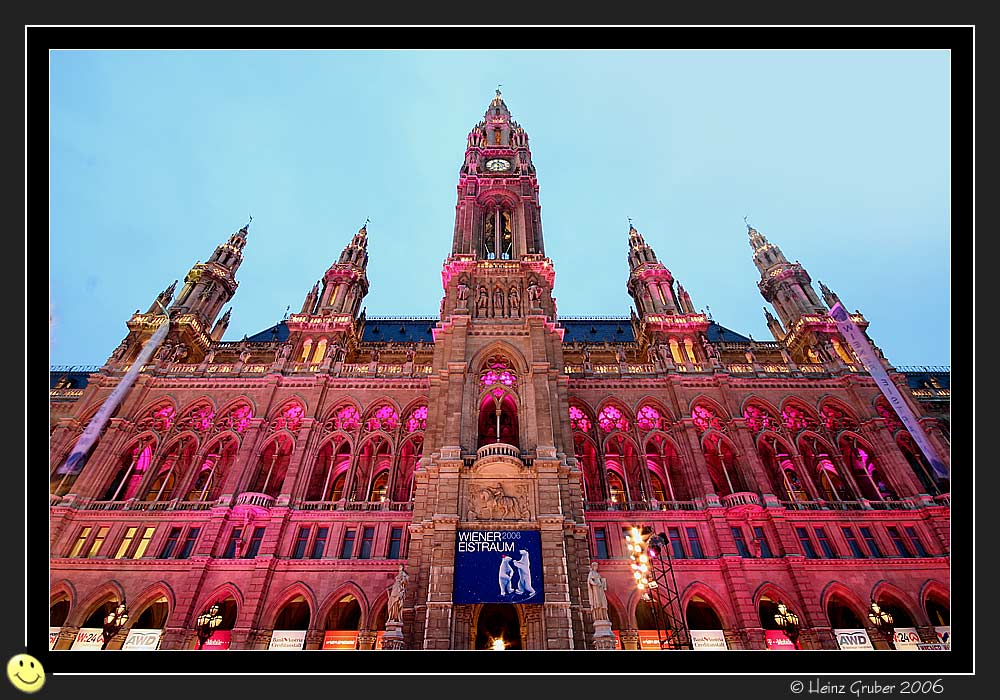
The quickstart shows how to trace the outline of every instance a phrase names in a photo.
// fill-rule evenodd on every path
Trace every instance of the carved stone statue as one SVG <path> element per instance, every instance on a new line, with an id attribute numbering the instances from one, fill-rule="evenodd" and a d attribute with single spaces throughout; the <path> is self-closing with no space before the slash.
<path id="1" fill-rule="evenodd" d="M 182 341 L 175 346 L 170 360 L 175 363 L 182 362 L 188 356 L 188 350 L 186 346 Z"/>
<path id="2" fill-rule="evenodd" d="M 618 363 L 623 364 L 627 361 L 627 357 L 623 346 L 619 345 L 615 349 L 615 355 Z"/>
<path id="3" fill-rule="evenodd" d="M 373 363 L 377 363 L 380 359 L 380 350 L 377 348 L 372 348 L 370 356 L 370 361 Z"/>
<path id="4" fill-rule="evenodd" d="M 659 343 L 657 346 L 657 352 L 659 355 L 665 368 L 671 368 L 674 366 L 672 356 L 669 347 L 666 343 Z"/>
<path id="5" fill-rule="evenodd" d="M 483 286 L 480 285 L 477 300 L 477 307 L 480 311 L 485 312 L 489 302 L 487 289 Z"/>
<path id="6" fill-rule="evenodd" d="M 289 355 L 292 348 L 290 344 L 286 343 L 281 348 L 279 352 L 279 359 L 286 359 Z"/>
<path id="7" fill-rule="evenodd" d="M 714 344 L 710 342 L 706 336 L 702 336 L 701 341 L 707 357 L 711 359 L 718 359 L 718 352 Z"/>
<path id="8" fill-rule="evenodd" d="M 171 355 L 173 350 L 173 346 L 169 343 L 164 343 L 159 349 L 156 356 L 156 359 L 161 360 L 167 360 Z"/>
<path id="9" fill-rule="evenodd" d="M 399 570 L 389 591 L 387 606 L 387 619 L 391 621 L 401 621 L 401 611 L 407 585 L 409 578 L 405 571 L 404 566 L 400 565 Z"/>
<path id="10" fill-rule="evenodd" d="M 529 301 L 533 303 L 537 303 L 541 299 L 542 291 L 541 287 L 535 283 L 531 283 L 528 287 L 527 292 Z"/>
<path id="11" fill-rule="evenodd" d="M 585 369 L 591 369 L 591 353 L 589 347 L 584 347 L 582 352 L 583 356 L 583 363 Z"/>
<path id="12" fill-rule="evenodd" d="M 409 345 L 406 350 L 406 362 L 411 363 L 414 361 L 416 350 L 414 345 Z"/>
<path id="13" fill-rule="evenodd" d="M 493 486 L 484 486 L 470 493 L 469 502 L 469 519 L 488 520 L 522 520 L 530 517 L 530 510 L 527 505 L 526 487 L 522 484 L 518 491 L 517 495 L 507 495 L 502 484 L 498 482 Z"/>
<path id="14" fill-rule="evenodd" d="M 463 283 L 459 283 L 457 289 L 457 298 L 461 301 L 467 301 L 469 294 L 469 287 Z"/>
<path id="15" fill-rule="evenodd" d="M 509 293 L 508 298 L 511 315 L 515 315 L 519 314 L 520 297 L 519 292 L 516 287 L 511 287 Z"/>
<path id="16" fill-rule="evenodd" d="M 335 342 L 332 347 L 330 354 L 332 358 L 332 362 L 336 363 L 342 359 L 346 351 L 343 345 L 339 342 Z"/>
<path id="17" fill-rule="evenodd" d="M 504 295 L 501 289 L 497 288 L 494 292 L 494 315 L 502 315 L 504 311 Z"/>
<path id="18" fill-rule="evenodd" d="M 598 562 L 592 560 L 590 570 L 587 578 L 589 599 L 593 617 L 594 620 L 608 620 L 608 602 L 606 596 L 607 580 L 598 573 Z"/>
<path id="19" fill-rule="evenodd" d="M 246 350 L 241 351 L 239 355 L 239 362 L 246 364 L 250 360 L 251 354 L 250 350 Z"/>
<path id="20" fill-rule="evenodd" d="M 756 359 L 752 349 L 748 348 L 745 352 L 745 356 L 747 364 L 752 364 L 756 362 Z"/>

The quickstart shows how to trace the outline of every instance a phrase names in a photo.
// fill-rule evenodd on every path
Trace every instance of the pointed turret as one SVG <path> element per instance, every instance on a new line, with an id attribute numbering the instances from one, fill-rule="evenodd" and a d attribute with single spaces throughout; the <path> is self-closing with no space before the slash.
<path id="1" fill-rule="evenodd" d="M 819 283 L 822 296 L 828 307 L 832 308 L 836 303 L 840 302 L 838 295 L 828 288 L 825 284 L 820 281 Z"/>
<path id="2" fill-rule="evenodd" d="M 314 312 L 320 315 L 336 315 L 345 314 L 357 317 L 361 303 L 369 288 L 366 272 L 368 259 L 367 246 L 367 220 L 342 251 L 337 263 L 330 266 L 323 278 L 323 288 Z M 311 313 L 304 310 L 303 313 Z"/>
<path id="3" fill-rule="evenodd" d="M 311 290 L 306 296 L 300 313 L 305 314 L 312 314 L 315 309 L 317 300 L 319 295 L 320 281 L 317 281 Z"/>
<path id="4" fill-rule="evenodd" d="M 211 337 L 213 341 L 221 341 L 230 323 L 230 320 L 232 308 L 230 307 L 217 322 L 212 330 Z"/>
<path id="5" fill-rule="evenodd" d="M 174 280 L 174 282 L 161 292 L 150 306 L 146 314 L 162 314 L 163 312 L 161 306 L 166 309 L 172 299 L 178 280 Z"/>
<path id="6" fill-rule="evenodd" d="M 758 284 L 762 296 L 773 305 L 785 328 L 791 328 L 801 316 L 808 314 L 826 314 L 826 309 L 820 301 L 811 285 L 811 280 L 807 272 L 798 262 L 790 263 L 783 254 L 779 247 L 768 242 L 767 238 L 747 223 L 747 229 L 751 247 L 754 251 L 753 260 L 761 275 L 761 280 Z"/>
<path id="7" fill-rule="evenodd" d="M 672 314 L 685 313 L 673 289 L 673 278 L 670 272 L 657 258 L 654 250 L 644 240 L 642 236 L 630 222 L 628 234 L 629 249 L 628 258 L 630 273 L 627 288 L 635 303 L 640 316 L 651 313 L 660 314 Z"/>
<path id="8" fill-rule="evenodd" d="M 776 341 L 780 342 L 785 336 L 785 332 L 781 325 L 780 321 L 770 313 L 770 311 L 765 307 L 763 307 L 766 323 Z"/>
<path id="9" fill-rule="evenodd" d="M 235 275 L 243 260 L 243 249 L 247 242 L 249 223 L 230 236 L 226 242 L 219 245 L 205 263 L 197 262 L 191 269 L 185 278 L 185 285 L 170 308 L 172 317 L 190 313 L 199 319 L 203 327 L 207 328 L 212 324 L 224 305 L 232 299 L 238 285 Z"/>

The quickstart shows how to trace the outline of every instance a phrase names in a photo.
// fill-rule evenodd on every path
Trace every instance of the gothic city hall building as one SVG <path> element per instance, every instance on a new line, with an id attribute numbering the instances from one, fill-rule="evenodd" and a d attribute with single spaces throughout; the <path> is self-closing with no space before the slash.
<path id="1" fill-rule="evenodd" d="M 224 340 L 241 261 L 254 250 L 249 224 L 221 241 L 210 255 L 125 322 L 129 332 L 103 366 L 50 371 L 50 649 L 412 650 L 510 649 L 912 649 L 949 640 L 950 486 L 921 445 L 929 443 L 949 467 L 949 368 L 897 368 L 871 345 L 924 435 L 916 436 L 830 314 L 839 299 L 750 225 L 748 242 L 773 341 L 754 341 L 704 315 L 656 251 L 657 232 L 621 228 L 633 308 L 613 318 L 560 318 L 554 299 L 557 262 L 546 256 L 537 174 L 526 132 L 512 117 L 499 91 L 469 135 L 458 178 L 453 239 L 442 269 L 441 313 L 433 317 L 366 317 L 362 305 L 369 288 L 367 226 L 344 236 L 345 247 L 318 282 L 303 279 L 301 308 L 277 324 L 240 340 Z M 117 387 L 134 378 L 109 417 L 100 412 Z M 869 321 L 856 310 L 849 318 L 865 339 Z M 871 603 L 894 620 L 889 634 Z"/>

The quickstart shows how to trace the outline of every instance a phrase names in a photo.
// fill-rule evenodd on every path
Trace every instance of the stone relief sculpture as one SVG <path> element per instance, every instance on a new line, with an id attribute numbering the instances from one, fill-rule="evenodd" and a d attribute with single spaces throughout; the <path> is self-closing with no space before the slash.
<path id="1" fill-rule="evenodd" d="M 522 520 L 531 518 L 530 510 L 528 506 L 528 484 L 519 484 L 515 489 L 515 495 L 507 494 L 502 483 L 498 482 L 494 485 L 474 486 L 470 491 L 468 505 L 468 520 Z"/>

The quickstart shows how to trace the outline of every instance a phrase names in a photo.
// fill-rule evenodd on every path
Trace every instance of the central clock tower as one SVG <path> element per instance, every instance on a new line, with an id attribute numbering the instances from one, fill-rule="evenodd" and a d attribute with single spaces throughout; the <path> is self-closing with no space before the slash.
<path id="1" fill-rule="evenodd" d="M 563 330 L 556 319 L 553 264 L 544 254 L 536 172 L 525 131 L 514 121 L 498 90 L 482 119 L 471 129 L 459 176 L 453 244 L 442 270 L 443 298 L 436 328 L 424 454 L 415 476 L 409 569 L 414 595 L 404 612 L 405 633 L 409 645 L 429 649 L 476 649 L 490 620 L 505 620 L 512 649 L 588 649 L 589 609 L 581 599 L 590 562 L 583 513 L 581 478 L 573 455 L 562 347 Z M 498 601 L 497 570 L 493 569 L 492 584 L 480 592 L 456 591 L 455 582 L 470 573 L 458 541 L 490 543 L 495 536 L 539 544 L 532 556 L 532 584 L 539 594 L 527 599 L 524 593 Z M 517 561 L 519 549 L 509 550 Z"/>

